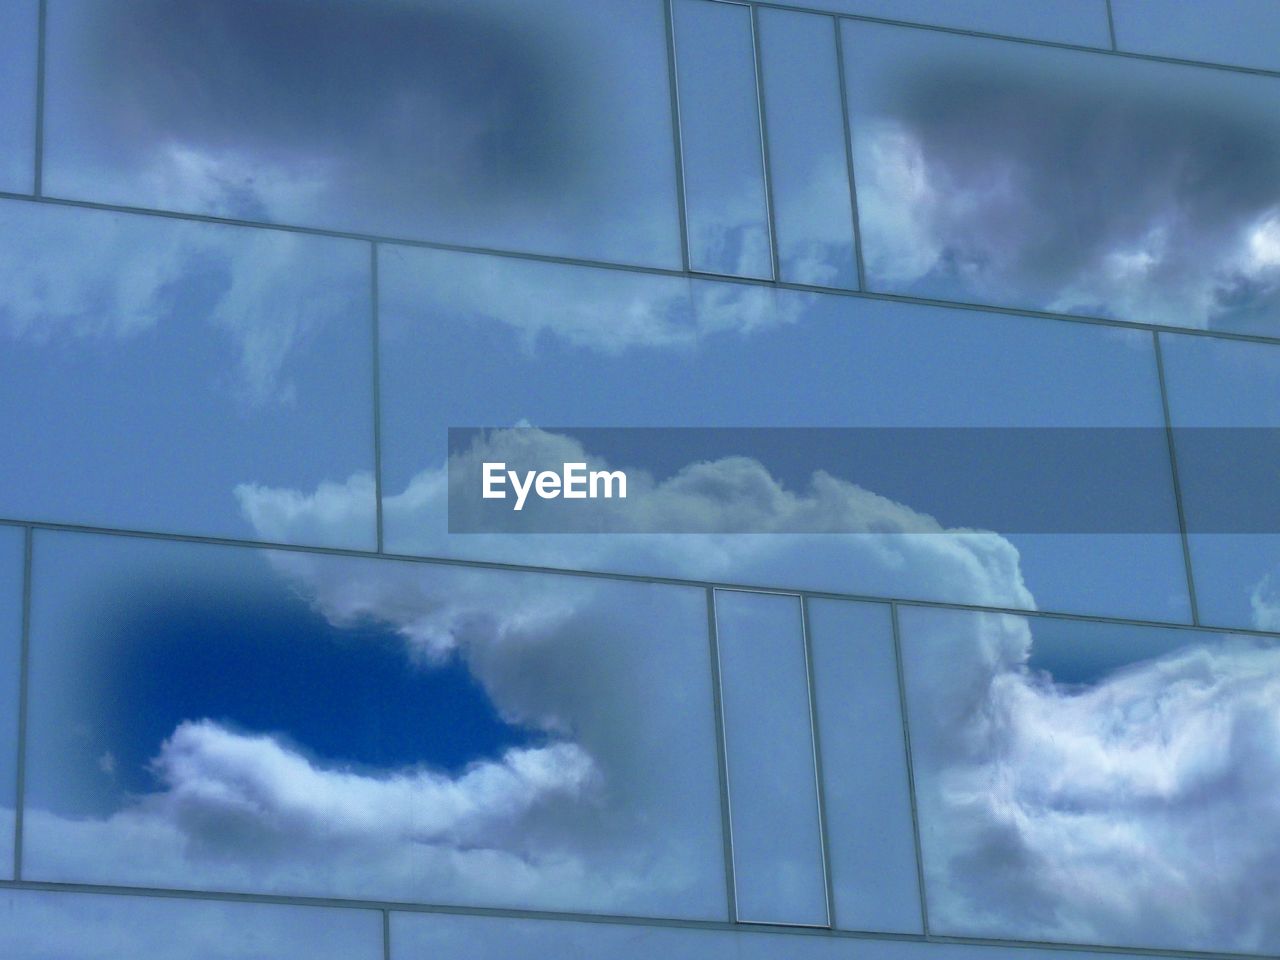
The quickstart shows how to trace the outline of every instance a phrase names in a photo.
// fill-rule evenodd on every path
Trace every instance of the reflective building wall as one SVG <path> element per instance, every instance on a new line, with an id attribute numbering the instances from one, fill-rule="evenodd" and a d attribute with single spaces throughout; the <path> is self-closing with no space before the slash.
<path id="1" fill-rule="evenodd" d="M 971 958 L 1280 955 L 1280 114 L 1279 12 L 1266 0 L 1033 0 L 542 0 L 5 0 L 0 12 L 0 953 L 15 960 L 329 958 Z M 525 460 L 626 468 L 627 503 L 564 511 L 559 526 L 465 527 L 457 511 L 483 463 Z"/>

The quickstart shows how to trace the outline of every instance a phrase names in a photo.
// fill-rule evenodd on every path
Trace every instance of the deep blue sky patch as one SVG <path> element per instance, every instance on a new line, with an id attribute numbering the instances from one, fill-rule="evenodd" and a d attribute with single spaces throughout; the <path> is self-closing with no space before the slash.
<path id="1" fill-rule="evenodd" d="M 455 660 L 439 668 L 410 662 L 403 639 L 378 624 L 338 630 L 300 599 L 264 595 L 230 597 L 204 587 L 181 597 L 156 602 L 138 601 L 110 626 L 104 647 L 115 652 L 99 679 L 106 709 L 103 721 L 123 789 L 149 792 L 157 786 L 146 765 L 182 721 L 208 718 L 245 733 L 275 733 L 322 765 L 382 772 L 420 764 L 455 772 L 477 760 L 496 756 L 509 747 L 530 742 L 531 733 L 504 723 L 464 665 Z"/>

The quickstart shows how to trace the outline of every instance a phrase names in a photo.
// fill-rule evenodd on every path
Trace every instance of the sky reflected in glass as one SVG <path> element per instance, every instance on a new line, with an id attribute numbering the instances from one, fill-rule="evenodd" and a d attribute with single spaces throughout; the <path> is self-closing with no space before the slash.
<path id="1" fill-rule="evenodd" d="M 1276 335 L 1280 292 L 1280 189 L 1272 173 L 1280 156 L 1280 80 L 849 20 L 843 26 L 862 244 L 869 288 L 877 290 L 1161 324 Z"/>
<path id="2" fill-rule="evenodd" d="M 34 187 L 35 156 L 38 0 L 9 0 L 0 9 L 0 131 L 0 190 L 28 194 Z"/>
<path id="3" fill-rule="evenodd" d="M 1212 441 L 1217 432 L 1202 428 L 1280 429 L 1280 347 L 1267 344 L 1218 341 L 1195 337 L 1161 335 L 1184 510 L 1190 531 L 1189 542 L 1201 621 L 1205 624 L 1280 632 L 1280 533 L 1270 531 L 1225 533 L 1195 532 L 1218 528 L 1210 518 L 1236 510 L 1241 503 L 1275 504 L 1277 494 L 1275 433 L 1262 434 L 1271 444 L 1257 449 L 1250 462 L 1222 456 Z"/>
<path id="4" fill-rule="evenodd" d="M 321 502 L 338 489 L 357 516 L 342 530 L 293 531 L 286 539 L 318 546 L 374 547 L 371 289 L 368 245 L 351 241 L 0 200 L 0 455 L 0 517 L 244 538 L 257 535 L 250 507 L 257 490 L 285 484 L 305 484 Z"/>
<path id="5" fill-rule="evenodd" d="M 900 609 L 911 740 L 931 928 L 935 933 L 1147 947 L 1271 953 L 1280 945 L 1280 929 L 1272 906 L 1280 840 L 1275 829 L 1280 768 L 1280 735 L 1274 709 L 1280 695 L 1280 648 L 1275 641 L 1203 632 L 920 608 Z"/>
<path id="6" fill-rule="evenodd" d="M 496 248 L 675 267 L 680 259 L 665 26 L 661 4 L 576 0 L 385 3 L 233 0 L 197 5 L 147 0 L 103 4 L 90 0 L 54 0 L 49 5 L 46 102 L 45 188 L 51 195 Z"/>
<path id="7" fill-rule="evenodd" d="M 1189 616 L 1180 542 L 1177 534 L 1009 535 L 967 530 L 964 515 L 948 517 L 948 501 L 909 482 L 883 488 L 874 472 L 823 464 L 838 482 L 784 472 L 768 461 L 718 453 L 698 463 L 672 463 L 662 450 L 629 450 L 626 465 L 651 477 L 630 497 L 644 496 L 655 531 L 674 529 L 670 519 L 711 511 L 721 524 L 736 518 L 743 533 L 716 535 L 666 534 L 448 535 L 447 429 L 453 425 L 499 428 L 465 455 L 479 462 L 515 459 L 503 444 L 524 443 L 530 434 L 502 433 L 502 427 L 619 426 L 1120 426 L 1164 429 L 1150 335 L 1022 318 L 454 253 L 383 247 L 381 253 L 382 437 L 385 540 L 388 550 L 847 592 L 1178 618 Z M 1136 512 L 1160 511 L 1177 530 L 1166 444 L 1134 452 L 1126 501 Z M 321 518 L 318 512 L 293 509 L 307 491 L 262 491 L 254 514 L 274 539 Z M 805 508 L 822 515 L 836 510 L 859 535 L 782 535 Z M 541 432 L 547 460 L 573 461 L 609 453 L 585 450 L 571 435 Z M 485 383 L 484 390 L 440 389 L 440 383 Z M 1049 499 L 1045 510 L 1070 509 Z"/>
<path id="8" fill-rule="evenodd" d="M 13 869 L 14 817 L 17 788 L 18 718 L 23 579 L 23 533 L 20 529 L 0 527 L 0 704 L 5 705 L 0 711 L 0 877 L 11 878 Z"/>
<path id="9" fill-rule="evenodd" d="M 278 960 L 383 960 L 381 913 L 372 910 L 332 909 L 275 904 L 194 900 L 23 890 L 0 891 L 0 947 L 8 960 L 117 960 L 122 957 L 145 957 L 149 960 L 258 960 L 265 956 Z"/>
<path id="10" fill-rule="evenodd" d="M 35 544 L 23 876 L 31 879 L 453 903 L 679 917 L 723 918 L 726 909 L 705 596 L 697 589 L 171 542 L 38 532 Z"/>

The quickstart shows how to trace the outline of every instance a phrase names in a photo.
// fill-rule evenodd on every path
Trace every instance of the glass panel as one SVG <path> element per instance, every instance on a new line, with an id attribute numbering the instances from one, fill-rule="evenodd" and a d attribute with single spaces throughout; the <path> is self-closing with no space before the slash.
<path id="1" fill-rule="evenodd" d="M 857 286 L 850 193 L 837 60 L 835 23 L 829 18 L 763 8 L 758 11 L 759 39 L 773 200 L 781 279 L 800 283 L 851 288 Z"/>
<path id="2" fill-rule="evenodd" d="M 750 277 L 772 278 L 767 202 L 764 181 L 751 9 L 744 5 L 696 0 L 676 0 L 674 7 L 681 128 L 690 264 L 693 270 Z"/>
<path id="3" fill-rule="evenodd" d="M 744 938 L 732 933 L 720 931 L 541 920 L 391 913 L 392 960 L 424 960 L 433 956 L 470 960 L 539 960 L 552 957 L 574 960 L 592 958 L 600 960 L 648 960 L 658 956 L 671 960 L 701 960 L 741 956 L 738 950 Z"/>
<path id="4" fill-rule="evenodd" d="M 309 554 L 62 533 L 39 533 L 35 542 L 24 876 L 37 879 L 723 919 L 726 901 L 705 593 L 699 589 Z"/>
<path id="5" fill-rule="evenodd" d="M 807 663 L 798 597 L 717 591 L 715 605 L 720 666 L 738 920 L 818 925 L 828 923 L 814 764 Z"/>
<path id="6" fill-rule="evenodd" d="M 1206 624 L 1280 631 L 1280 530 L 1273 526 L 1257 532 L 1220 532 L 1225 525 L 1214 521 L 1240 507 L 1271 505 L 1272 516 L 1276 516 L 1277 431 L 1280 427 L 1280 346 L 1174 335 L 1161 337 L 1171 417 L 1174 428 L 1181 491 L 1188 529 L 1200 621 Z M 1246 461 L 1223 457 L 1223 443 L 1235 445 L 1229 434 L 1238 430 L 1260 456 L 1248 470 Z"/>
<path id="7" fill-rule="evenodd" d="M 1280 53 L 1274 41 L 1280 30 L 1280 7 L 1272 0 L 1216 0 L 1211 7 L 1197 0 L 1111 0 L 1117 44 L 1121 50 L 1274 70 L 1280 68 Z"/>
<path id="8" fill-rule="evenodd" d="M 689 577 L 713 581 L 1161 618 L 1188 618 L 1188 603 L 1151 338 L 1147 333 L 915 305 L 435 251 L 382 247 L 381 251 L 382 441 L 386 544 L 394 552 Z M 834 510 L 876 534 L 447 534 L 447 427 L 511 426 L 523 422 L 547 429 L 547 449 L 573 461 L 583 450 L 566 426 L 1134 427 L 1144 442 L 1115 465 L 1120 476 L 1068 464 L 1053 490 L 1086 487 L 1134 516 L 1158 516 L 1168 533 L 996 534 L 975 532 L 936 477 L 894 471 L 892 460 L 820 464 L 840 481 L 829 505 L 813 486 L 815 465 L 788 465 L 784 454 L 735 460 L 730 449 L 678 461 L 665 449 L 624 450 L 626 465 L 649 472 L 654 486 L 628 502 L 652 506 L 652 529 L 696 511 L 741 518 L 742 530 L 768 530 L 805 510 Z M 319 510 L 263 507 L 256 516 L 283 529 L 331 522 Z M 499 462 L 512 437 L 500 432 L 484 452 Z M 702 484 L 683 483 L 681 469 L 700 462 Z M 1023 495 L 1070 513 L 1038 487 Z M 311 496 L 299 489 L 275 492 L 283 504 Z M 461 377 L 482 389 L 441 390 Z"/>
<path id="9" fill-rule="evenodd" d="M 0 892 L 0 950 L 8 960 L 113 960 L 126 956 L 154 960 L 259 960 L 268 956 L 276 960 L 382 960 L 381 913 L 372 910 L 332 909 L 274 904 L 10 890 Z"/>
<path id="10" fill-rule="evenodd" d="M 0 200 L 0 454 L 0 516 L 86 524 L 355 547 L 373 547 L 372 378 L 368 245 L 349 241 Z M 340 499 L 348 511 L 325 529 L 268 529 L 250 512 L 264 490 L 286 484 L 316 491 L 312 507 Z"/>
<path id="11" fill-rule="evenodd" d="M 1280 285 L 1280 185 L 1272 173 L 1280 160 L 1280 79 L 869 23 L 843 23 L 863 256 L 868 286 L 876 290 L 1188 327 L 1276 333 Z"/>
<path id="12" fill-rule="evenodd" d="M 391 960 L 427 960 L 438 957 L 453 960 L 543 960 L 549 956 L 569 960 L 650 960 L 656 956 L 672 960 L 774 960 L 780 956 L 802 960 L 844 960 L 868 958 L 879 960 L 1077 960 L 1108 955 L 1058 949 L 1002 948 L 990 945 L 967 945 L 839 937 L 799 931 L 722 930 L 688 929 L 582 922 L 392 912 L 391 917 Z"/>
<path id="13" fill-rule="evenodd" d="M 16 764 L 18 749 L 18 718 L 23 577 L 23 533 L 20 529 L 0 527 L 0 878 L 11 878 L 13 874 L 14 814 L 17 793 Z"/>
<path id="14" fill-rule="evenodd" d="M 1034 4 L 1021 0 L 775 0 L 781 4 L 1004 35 L 1100 47 L 1110 47 L 1106 0 L 1038 0 Z"/>
<path id="15" fill-rule="evenodd" d="M 24 193 L 32 192 L 34 184 L 35 126 L 37 61 L 37 0 L 8 0 L 0 9 L 0 98 L 0 190 Z"/>
<path id="16" fill-rule="evenodd" d="M 834 925 L 839 929 L 923 933 L 896 659 L 889 606 L 813 599 L 807 601 L 815 687 L 814 696 L 819 727 L 828 847 L 835 908 Z"/>
<path id="17" fill-rule="evenodd" d="M 1280 944 L 1272 884 L 1280 845 L 1275 803 L 1280 782 L 1280 731 L 1273 719 L 1280 692 L 1280 643 L 1205 632 L 904 607 L 901 622 L 912 752 L 924 857 L 930 929 L 933 933 L 1178 949 L 1273 953 Z"/>
<path id="18" fill-rule="evenodd" d="M 162 0 L 52 0 L 49 7 L 45 186 L 60 196 L 566 256 L 680 267 L 680 254 L 665 20 L 661 4 L 572 0 L 385 3 L 233 0 L 195 6 Z"/>

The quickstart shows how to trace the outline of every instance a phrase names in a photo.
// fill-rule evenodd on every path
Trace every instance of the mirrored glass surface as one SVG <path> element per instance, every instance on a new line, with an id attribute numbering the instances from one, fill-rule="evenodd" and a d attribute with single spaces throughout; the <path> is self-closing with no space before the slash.
<path id="1" fill-rule="evenodd" d="M 1180 480 L 1200 618 L 1206 624 L 1280 632 L 1280 533 L 1271 524 L 1254 532 L 1221 521 L 1244 509 L 1242 520 L 1249 520 L 1252 506 L 1273 512 L 1278 493 L 1275 481 L 1280 457 L 1280 348 L 1274 345 L 1162 334 L 1161 341 Z M 1215 532 L 1229 526 L 1237 532 Z M 1243 436 L 1244 446 L 1233 435 Z"/>
<path id="2" fill-rule="evenodd" d="M 738 920 L 824 926 L 828 924 L 823 855 L 815 776 L 807 660 L 799 597 L 716 590 L 715 605 L 737 912 Z"/>
<path id="3" fill-rule="evenodd" d="M 819 599 L 807 599 L 807 610 L 824 795 L 825 824 L 835 913 L 833 924 L 838 929 L 923 934 L 919 887 L 895 651 L 889 606 Z"/>
<path id="4" fill-rule="evenodd" d="M 1280 186 L 1272 173 L 1280 157 L 1280 79 L 863 22 L 844 22 L 844 49 L 866 282 L 870 289 L 1168 325 L 1276 334 L 1280 295 Z"/>
<path id="5" fill-rule="evenodd" d="M 1117 45 L 1120 50 L 1274 70 L 1280 69 L 1280 52 L 1273 40 L 1280 31 L 1280 8 L 1271 0 L 1219 0 L 1210 6 L 1196 0 L 1111 0 Z"/>
<path id="6" fill-rule="evenodd" d="M 776 0 L 783 5 L 794 6 L 1003 35 L 1102 47 L 1110 47 L 1107 19 L 1106 0 L 1039 0 L 1029 3 L 1018 0 Z"/>
<path id="7" fill-rule="evenodd" d="M 540 253 L 677 267 L 681 266 L 665 22 L 662 4 L 587 0 L 487 0 L 396 3 L 224 0 L 214 2 L 55 0 L 49 4 L 46 100 L 45 188 L 57 196 Z"/>
<path id="8" fill-rule="evenodd" d="M 0 200 L 0 466 L 0 517 L 239 537 L 265 535 L 252 515 L 262 491 L 298 483 L 315 493 L 314 507 L 336 497 L 350 508 L 339 528 L 277 531 L 291 542 L 353 547 L 374 546 L 371 302 L 369 248 L 360 242 Z"/>
<path id="9" fill-rule="evenodd" d="M 846 152 L 837 50 L 838 35 L 834 19 L 762 7 L 757 13 L 764 107 L 768 137 L 771 184 L 781 279 L 804 284 L 848 288 L 857 288 L 849 169 Z"/>
<path id="10" fill-rule="evenodd" d="M 8 960 L 116 960 L 125 956 L 154 960 L 258 960 L 268 956 L 276 960 L 382 960 L 381 914 L 373 910 L 331 909 L 274 904 L 18 890 L 0 891 L 0 949 Z"/>
<path id="11" fill-rule="evenodd" d="M 657 956 L 674 960 L 774 960 L 780 956 L 802 960 L 990 960 L 996 958 L 1035 960 L 1068 960 L 1108 956 L 1071 950 L 935 943 L 841 937 L 802 931 L 782 931 L 685 929 L 549 920 L 391 913 L 391 960 L 430 960 L 441 956 L 456 960 L 541 960 L 551 956 L 575 960 L 646 960 Z"/>
<path id="12" fill-rule="evenodd" d="M 17 792 L 16 769 L 18 750 L 20 651 L 22 619 L 23 567 L 23 533 L 20 529 L 0 527 L 0 877 L 9 878 L 13 875 L 14 816 Z"/>
<path id="13" fill-rule="evenodd" d="M 382 247 L 380 264 L 383 506 L 386 546 L 392 552 L 512 561 L 550 566 L 678 576 L 721 582 L 1163 618 L 1187 618 L 1188 602 L 1151 337 L 1144 333 L 924 306 L 446 252 Z M 1156 533 L 982 533 L 946 491 L 982 491 L 984 480 L 940 485 L 937 469 L 888 476 L 893 458 L 788 463 L 785 442 L 751 457 L 732 447 L 680 459 L 667 449 L 584 450 L 569 427 L 670 426 L 1134 428 L 1142 440 L 1119 461 L 1120 475 L 1072 461 L 1016 495 L 1060 513 L 1058 530 L 1069 530 L 1080 489 L 1123 514 L 1154 518 Z M 447 428 L 493 426 L 489 443 L 466 454 L 477 462 L 507 460 L 516 439 L 499 429 L 522 423 L 544 429 L 540 444 L 566 462 L 598 454 L 633 470 L 629 504 L 650 518 L 635 533 L 448 534 Z M 264 507 L 253 516 L 283 537 L 297 525 L 334 523 L 341 513 L 335 500 L 332 513 Z M 809 509 L 817 518 L 835 513 L 866 534 L 784 534 Z M 705 515 L 739 524 L 732 534 L 661 533 L 672 520 Z M 990 476 L 1022 466 L 1012 446 L 988 465 Z M 310 490 L 270 491 L 283 504 L 307 498 Z M 828 488 L 817 470 L 842 481 Z"/>
<path id="14" fill-rule="evenodd" d="M 1274 717 L 1280 691 L 1280 646 L 1274 641 L 1197 631 L 905 607 L 900 610 L 911 747 L 923 851 L 930 928 L 934 933 L 1176 949 L 1272 953 L 1280 942 L 1272 888 L 1280 840 L 1276 830 L 1280 776 L 1280 732 Z"/>
<path id="15" fill-rule="evenodd" d="M 0 191 L 30 193 L 34 186 L 38 0 L 8 0 L 0 9 Z"/>
<path id="16" fill-rule="evenodd" d="M 750 6 L 707 0 L 676 0 L 673 7 L 685 197 L 690 266 L 694 271 L 771 279 L 773 273 L 763 161 L 752 15 Z"/>
<path id="17" fill-rule="evenodd" d="M 726 900 L 705 592 L 691 588 L 82 534 L 38 532 L 34 558 L 24 876 L 31 879 L 723 919 Z"/>

